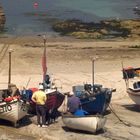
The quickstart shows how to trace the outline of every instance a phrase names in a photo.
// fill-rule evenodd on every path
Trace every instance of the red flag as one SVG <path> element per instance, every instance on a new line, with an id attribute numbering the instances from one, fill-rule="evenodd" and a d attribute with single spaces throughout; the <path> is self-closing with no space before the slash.
<path id="1" fill-rule="evenodd" d="M 47 64 L 46 53 L 46 47 L 44 45 L 44 50 L 42 58 L 42 63 L 43 77 L 43 82 L 45 80 L 45 76 L 47 72 L 47 66 L 46 62 Z"/>

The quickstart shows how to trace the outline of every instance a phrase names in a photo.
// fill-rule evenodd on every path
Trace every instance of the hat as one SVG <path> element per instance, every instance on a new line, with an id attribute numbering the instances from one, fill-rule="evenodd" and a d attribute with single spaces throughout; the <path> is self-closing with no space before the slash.
<path id="1" fill-rule="evenodd" d="M 70 96 L 74 95 L 74 92 L 72 91 L 70 92 L 69 93 Z"/>
<path id="2" fill-rule="evenodd" d="M 44 85 L 39 85 L 39 88 L 37 89 L 42 90 L 44 89 L 43 86 Z"/>

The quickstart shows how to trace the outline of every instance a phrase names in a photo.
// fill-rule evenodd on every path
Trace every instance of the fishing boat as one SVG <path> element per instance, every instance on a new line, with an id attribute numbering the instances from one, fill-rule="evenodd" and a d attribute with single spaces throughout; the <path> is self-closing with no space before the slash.
<path id="1" fill-rule="evenodd" d="M 15 99 L 9 102 L 4 102 L 4 101 L 0 103 L 0 119 L 8 120 L 9 121 L 13 123 L 15 127 L 18 125 L 18 121 L 27 115 L 27 109 L 26 105 L 23 101 L 19 99 L 19 100 L 17 99 Z"/>
<path id="2" fill-rule="evenodd" d="M 15 127 L 18 126 L 18 121 L 27 115 L 27 107 L 25 103 L 26 102 L 22 102 L 24 101 L 20 99 L 20 94 L 18 89 L 15 84 L 12 84 L 11 81 L 11 55 L 12 51 L 10 48 L 9 53 L 9 66 L 8 83 L 8 88 L 4 89 L 0 89 L 0 119 L 8 120 L 9 121 L 13 123 Z"/>
<path id="3" fill-rule="evenodd" d="M 126 67 L 128 68 L 124 68 L 122 69 L 123 75 L 123 79 L 125 80 L 126 88 L 126 92 L 127 92 L 129 96 L 136 105 L 140 106 L 140 83 L 139 79 L 140 75 L 140 68 Z"/>
<path id="4" fill-rule="evenodd" d="M 43 83 L 42 83 L 44 87 L 47 98 L 46 105 L 47 110 L 57 110 L 57 108 L 61 105 L 63 101 L 65 96 L 60 92 L 58 90 L 59 87 L 56 86 L 56 79 L 52 79 L 50 75 L 48 74 L 47 73 L 47 58 L 46 54 L 47 56 L 46 47 L 46 43 L 47 39 L 45 34 L 43 37 L 44 47 L 42 58 L 42 63 L 43 79 Z"/>
<path id="5" fill-rule="evenodd" d="M 63 123 L 69 128 L 73 129 L 86 131 L 89 132 L 94 133 L 104 128 L 106 122 L 106 118 L 102 116 L 96 115 L 91 115 L 81 116 L 77 116 L 65 114 L 65 115 L 62 116 Z"/>
<path id="6" fill-rule="evenodd" d="M 46 104 L 45 102 L 46 108 L 47 110 L 51 110 L 53 109 L 57 110 L 57 108 L 61 105 L 63 101 L 65 96 L 61 93 L 58 91 L 58 87 L 55 86 L 55 83 L 56 79 L 51 79 L 50 75 L 48 74 L 47 73 L 47 60 L 46 53 L 47 55 L 46 48 L 46 42 L 47 40 L 46 35 L 41 36 L 43 37 L 44 48 L 42 58 L 42 63 L 43 79 L 41 83 L 38 84 L 42 84 L 44 88 L 45 94 L 46 92 L 47 99 Z M 34 92 L 38 90 L 38 88 L 28 88 L 30 89 L 25 91 L 26 95 L 29 95 L 27 99 L 28 103 L 29 101 L 29 106 L 28 110 L 30 113 L 34 113 L 36 112 L 35 109 L 36 105 L 31 99 L 31 97 Z"/>
<path id="7" fill-rule="evenodd" d="M 58 109 L 61 105 L 65 97 L 62 93 L 58 91 L 58 86 L 57 88 L 52 80 L 50 80 L 48 73 L 46 76 L 45 74 L 45 79 L 43 83 L 39 83 L 43 85 L 45 93 L 46 93 L 47 99 L 46 104 L 45 102 L 46 108 L 46 110 L 57 110 L 57 107 Z M 29 104 L 28 111 L 31 113 L 35 113 L 36 111 L 36 104 L 31 100 L 32 94 L 35 94 L 33 93 L 39 89 L 37 88 L 30 88 L 27 90 L 25 90 L 26 96 L 26 101 L 30 103 Z"/>
<path id="8" fill-rule="evenodd" d="M 44 81 L 43 83 L 39 83 L 43 85 L 45 93 L 46 93 L 47 99 L 46 104 L 45 102 L 46 108 L 46 110 L 57 110 L 61 105 L 65 97 L 61 92 L 60 93 L 58 89 L 55 85 L 54 87 L 54 83 L 50 80 L 49 75 L 44 76 L 47 77 Z M 28 111 L 31 113 L 35 113 L 36 111 L 36 105 L 31 99 L 32 94 L 35 94 L 33 93 L 39 89 L 37 88 L 31 88 L 25 91 L 25 92 L 27 96 L 26 101 L 30 102 L 29 103 L 29 106 Z"/>
<path id="9" fill-rule="evenodd" d="M 134 102 L 138 105 L 140 106 L 140 89 L 133 89 L 129 88 L 128 87 L 127 92 L 129 96 L 132 100 Z"/>
<path id="10" fill-rule="evenodd" d="M 57 110 L 61 105 L 65 97 L 62 93 L 58 91 L 58 88 L 60 87 L 56 86 L 56 83 L 57 79 L 52 79 L 48 73 L 47 75 L 47 59 L 46 54 L 47 56 L 46 47 L 46 42 L 47 40 L 46 35 L 41 36 L 43 37 L 44 47 L 42 58 L 42 63 L 43 79 L 43 83 L 42 83 L 44 87 L 47 98 L 46 105 L 47 110 L 54 110 L 58 111 Z"/>
<path id="11" fill-rule="evenodd" d="M 103 88 L 102 85 L 94 84 L 94 86 L 93 86 L 90 84 L 87 84 L 83 85 L 79 85 L 73 86 L 73 90 L 76 96 L 79 97 L 82 105 L 82 108 L 86 111 L 91 114 L 97 114 L 95 113 L 103 114 L 105 113 L 111 101 L 112 94 L 113 90 L 114 92 L 115 90 L 107 88 Z"/>
<path id="12" fill-rule="evenodd" d="M 59 108 L 63 101 L 65 96 L 58 91 L 53 89 L 45 92 L 47 96 L 46 106 L 47 110 L 54 109 L 55 109 Z"/>
<path id="13" fill-rule="evenodd" d="M 96 59 L 96 58 L 92 60 L 92 84 L 76 85 L 72 87 L 73 89 L 74 94 L 78 97 L 79 97 L 82 105 L 82 108 L 86 111 L 91 114 L 95 114 L 99 113 L 100 114 L 104 114 L 106 111 L 111 101 L 112 96 L 112 92 L 114 92 L 117 90 L 115 89 L 109 88 L 105 88 L 101 85 L 99 84 L 95 84 L 94 71 L 95 64 L 94 64 Z"/>
<path id="14" fill-rule="evenodd" d="M 61 93 L 55 89 L 49 89 L 45 90 L 45 91 L 47 98 L 47 100 L 45 104 L 46 106 L 46 110 L 50 110 L 59 108 L 63 101 L 65 96 Z M 28 112 L 30 113 L 33 113 L 33 115 L 36 111 L 36 104 L 30 99 L 32 98 L 26 100 L 29 102 Z M 33 91 L 32 94 L 34 94 Z"/>

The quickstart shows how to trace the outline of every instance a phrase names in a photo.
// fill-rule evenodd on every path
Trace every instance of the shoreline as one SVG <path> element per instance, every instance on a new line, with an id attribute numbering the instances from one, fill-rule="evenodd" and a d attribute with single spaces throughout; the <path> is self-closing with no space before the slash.
<path id="1" fill-rule="evenodd" d="M 42 43 L 43 45 L 43 38 L 42 36 L 45 35 L 46 35 L 47 44 L 48 43 L 58 43 L 56 42 L 65 43 L 65 42 L 69 43 L 84 42 L 82 43 L 89 42 L 98 42 L 96 43 L 100 42 L 104 42 L 108 43 L 113 42 L 117 43 L 118 42 L 122 43 L 123 42 L 131 42 L 132 45 L 132 40 L 136 42 L 133 42 L 134 44 L 138 43 L 140 38 L 129 38 L 123 39 L 123 38 L 103 39 L 80 39 L 68 36 L 47 36 L 47 34 L 41 34 L 43 35 L 41 36 L 27 35 L 23 36 L 0 36 L 0 41 L 2 45 L 4 43 L 9 44 L 7 43 L 12 44 L 18 44 L 35 43 Z"/>
<path id="2" fill-rule="evenodd" d="M 3 35 L 1 32 L 0 37 L 0 41 L 7 39 L 11 39 L 15 40 L 17 38 L 24 39 L 22 40 L 26 39 L 27 42 L 28 38 L 29 38 L 30 41 L 34 39 L 40 42 L 38 38 L 41 38 L 41 35 L 46 35 L 49 41 L 62 41 L 66 40 L 67 42 L 74 41 L 130 41 L 128 40 L 136 41 L 140 39 L 139 30 L 140 32 L 139 23 L 140 25 L 140 20 L 139 18 L 133 19 L 116 19 L 112 18 L 114 19 L 105 19 L 98 22 L 83 22 L 79 20 L 74 19 L 70 20 L 61 20 L 52 25 L 52 29 L 55 34 L 48 34 L 47 36 L 47 32 L 45 33 L 40 33 L 40 32 L 30 35 L 22 34 L 24 35 L 8 34 L 4 33 Z"/>

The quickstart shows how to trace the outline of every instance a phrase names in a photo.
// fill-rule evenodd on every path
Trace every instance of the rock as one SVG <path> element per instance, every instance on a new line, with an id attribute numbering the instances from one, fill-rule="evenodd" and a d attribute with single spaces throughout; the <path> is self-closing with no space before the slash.
<path id="1" fill-rule="evenodd" d="M 6 19 L 2 6 L 0 6 L 0 30 L 1 32 L 4 28 L 4 26 Z"/>
<path id="2" fill-rule="evenodd" d="M 86 23 L 81 21 L 75 20 L 68 20 L 60 22 L 57 22 L 57 23 L 53 25 L 53 29 L 57 32 L 58 32 L 62 35 L 72 36 L 79 39 L 96 39 L 113 38 L 125 38 L 123 39 L 130 38 L 140 38 L 140 20 L 127 20 L 111 19 L 113 20 L 108 20 L 100 21 L 99 23 L 89 22 L 91 23 Z"/>
<path id="3" fill-rule="evenodd" d="M 73 36 L 78 39 L 101 39 L 102 38 L 102 34 L 98 32 L 93 32 L 91 33 L 87 32 L 73 32 L 68 35 Z"/>

